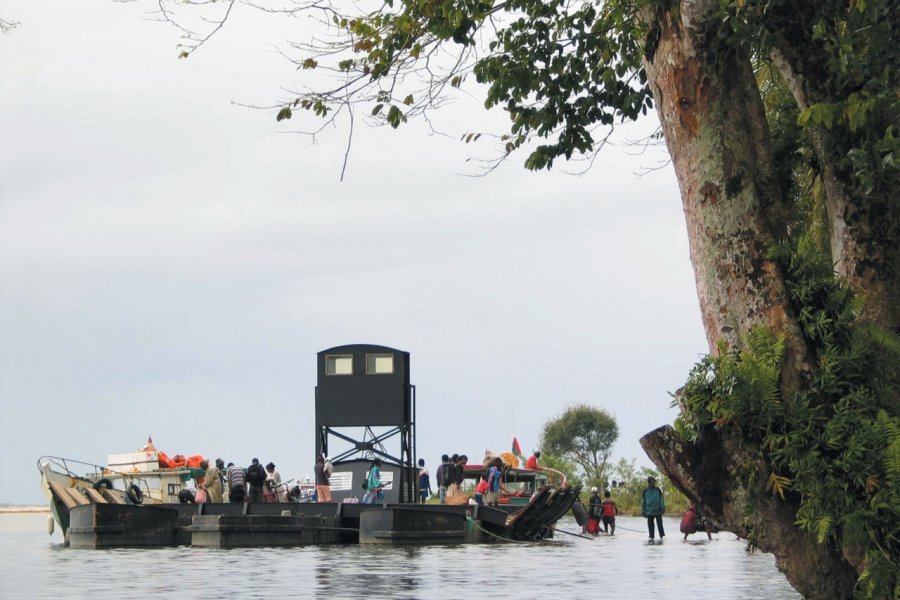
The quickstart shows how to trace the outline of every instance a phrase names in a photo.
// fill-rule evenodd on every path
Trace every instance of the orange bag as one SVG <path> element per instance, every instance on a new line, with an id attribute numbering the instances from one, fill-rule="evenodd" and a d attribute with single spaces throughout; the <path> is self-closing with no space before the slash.
<path id="1" fill-rule="evenodd" d="M 186 463 L 187 466 L 193 468 L 200 468 L 200 463 L 206 459 L 201 455 L 194 455 L 187 458 Z"/>

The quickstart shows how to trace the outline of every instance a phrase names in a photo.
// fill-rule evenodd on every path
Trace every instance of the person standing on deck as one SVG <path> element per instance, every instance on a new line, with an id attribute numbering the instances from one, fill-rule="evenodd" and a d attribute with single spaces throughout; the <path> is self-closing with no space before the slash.
<path id="1" fill-rule="evenodd" d="M 240 503 L 244 501 L 246 493 L 244 472 L 242 468 L 229 462 L 226 474 L 229 490 L 229 501 L 235 503 Z"/>
<path id="2" fill-rule="evenodd" d="M 540 457 L 540 450 L 535 450 L 531 456 L 527 460 L 525 465 L 525 469 L 531 470 L 535 470 L 539 469 L 538 460 Z"/>
<path id="3" fill-rule="evenodd" d="M 272 488 L 275 498 L 279 502 L 286 502 L 286 495 L 280 474 L 280 473 L 275 470 L 276 465 L 271 462 L 266 465 L 267 479 L 268 485 Z"/>
<path id="4" fill-rule="evenodd" d="M 447 488 L 447 496 L 452 497 L 457 494 L 456 479 L 456 470 L 459 459 L 459 454 L 453 454 L 450 459 L 450 461 L 444 472 L 444 481 Z"/>
<path id="5" fill-rule="evenodd" d="M 489 506 L 498 506 L 499 502 L 499 495 L 501 487 L 502 465 L 502 460 L 498 457 L 492 461 L 489 469 L 487 478 L 488 488 L 484 495 L 484 503 Z"/>
<path id="6" fill-rule="evenodd" d="M 225 475 L 226 469 L 224 460 L 218 457 L 215 462 L 216 469 L 218 470 L 222 492 L 223 498 L 223 503 L 227 488 Z"/>
<path id="7" fill-rule="evenodd" d="M 665 511 L 665 503 L 663 494 L 660 488 L 656 486 L 656 480 L 653 476 L 647 478 L 648 486 L 643 492 L 641 505 L 642 509 L 642 515 L 647 518 L 649 536 L 649 540 L 652 542 L 655 536 L 654 527 L 654 521 L 659 531 L 660 542 L 664 538 L 665 534 L 663 527 L 662 516 Z"/>
<path id="8" fill-rule="evenodd" d="M 383 499 L 382 485 L 380 477 L 380 467 L 382 463 L 380 459 L 376 458 L 373 462 L 368 474 L 367 483 L 367 491 L 363 499 L 363 504 L 372 504 Z"/>
<path id="9" fill-rule="evenodd" d="M 437 468 L 436 475 L 436 482 L 439 488 L 439 500 L 440 504 L 444 504 L 447 493 L 446 475 L 449 464 L 449 457 L 447 454 L 443 454 L 441 459 L 443 463 Z"/>
<path id="10" fill-rule="evenodd" d="M 430 475 L 428 470 L 425 466 L 425 460 L 420 458 L 418 461 L 418 488 L 421 503 L 425 503 L 428 497 L 432 492 L 430 484 Z"/>
<path id="11" fill-rule="evenodd" d="M 468 459 L 466 455 L 460 455 L 454 469 L 454 482 L 453 482 L 456 496 L 462 494 L 462 484 L 464 480 L 464 471 L 466 464 L 467 466 Z"/>
<path id="12" fill-rule="evenodd" d="M 488 490 L 487 476 L 483 475 L 475 489 L 474 499 L 478 505 L 484 505 L 484 498 L 485 494 Z"/>
<path id="13" fill-rule="evenodd" d="M 204 480 L 202 487 L 206 489 L 209 496 L 208 502 L 219 503 L 223 502 L 223 498 L 220 475 L 218 470 L 215 466 L 211 466 L 208 461 L 204 460 L 200 463 L 200 467 L 204 470 Z"/>
<path id="14" fill-rule="evenodd" d="M 316 485 L 317 502 L 322 503 L 332 502 L 330 488 L 330 479 L 329 474 L 326 469 L 325 457 L 321 455 L 317 457 L 314 469 Z"/>
<path id="15" fill-rule="evenodd" d="M 264 502 L 264 488 L 267 477 L 267 473 L 263 467 L 259 462 L 258 458 L 253 458 L 251 464 L 248 468 L 246 474 L 246 480 L 249 486 L 248 495 L 248 502 Z"/>

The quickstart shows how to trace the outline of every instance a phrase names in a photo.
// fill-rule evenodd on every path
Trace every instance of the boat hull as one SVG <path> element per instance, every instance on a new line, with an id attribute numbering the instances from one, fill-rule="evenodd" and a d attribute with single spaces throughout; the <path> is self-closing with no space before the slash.
<path id="1" fill-rule="evenodd" d="M 108 504 L 87 504 L 72 508 L 69 512 L 70 525 L 68 529 L 69 547 L 74 548 L 154 547 L 175 545 L 178 525 L 178 511 L 161 506 L 143 506 Z"/>

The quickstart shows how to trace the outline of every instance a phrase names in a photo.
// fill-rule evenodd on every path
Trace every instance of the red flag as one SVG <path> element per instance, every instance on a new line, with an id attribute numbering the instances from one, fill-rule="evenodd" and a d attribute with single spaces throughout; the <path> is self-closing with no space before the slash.
<path id="1" fill-rule="evenodd" d="M 513 434 L 512 441 L 512 448 L 511 450 L 513 454 L 517 456 L 521 456 L 522 455 L 522 451 L 516 437 Z"/>

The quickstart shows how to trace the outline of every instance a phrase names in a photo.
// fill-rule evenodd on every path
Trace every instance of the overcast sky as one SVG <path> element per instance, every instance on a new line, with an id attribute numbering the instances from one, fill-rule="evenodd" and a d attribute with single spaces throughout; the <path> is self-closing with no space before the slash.
<path id="1" fill-rule="evenodd" d="M 514 434 L 527 452 L 535 448 L 543 423 L 574 403 L 603 407 L 616 417 L 621 431 L 613 456 L 648 465 L 637 438 L 674 418 L 669 397 L 705 348 L 677 183 L 670 166 L 639 177 L 666 157 L 661 147 L 638 156 L 626 146 L 607 148 L 586 176 L 524 171 L 521 154 L 485 178 L 474 178 L 468 145 L 429 133 L 422 122 L 401 129 L 357 128 L 346 179 L 339 181 L 346 131 L 331 131 L 316 143 L 293 133 L 299 123 L 275 123 L 273 112 L 243 108 L 234 103 L 266 104 L 303 78 L 272 49 L 306 25 L 238 10 L 220 36 L 188 60 L 177 60 L 177 31 L 145 19 L 141 5 L 92 0 L 0 0 L 0 17 L 22 24 L 0 40 L 0 466 L 4 475 L 0 503 L 40 503 L 38 457 L 46 454 L 105 464 L 108 454 L 135 451 L 149 436 L 169 455 L 198 453 L 246 465 L 252 457 L 275 462 L 285 479 L 311 473 L 314 445 L 313 408 L 317 351 L 349 343 L 381 344 L 409 351 L 418 401 L 418 454 L 434 467 L 442 452 L 463 452 L 480 459 L 485 449 L 506 451 Z M 478 99 L 454 104 L 435 116 L 441 129 L 455 135 L 504 122 L 501 115 L 485 114 Z M 654 117 L 623 133 L 621 140 L 638 138 L 655 127 Z"/>

